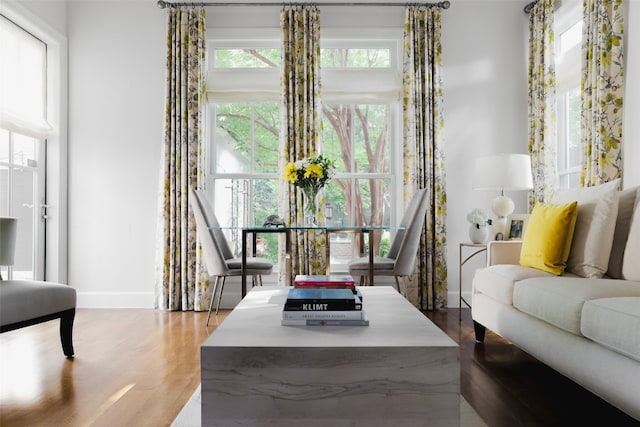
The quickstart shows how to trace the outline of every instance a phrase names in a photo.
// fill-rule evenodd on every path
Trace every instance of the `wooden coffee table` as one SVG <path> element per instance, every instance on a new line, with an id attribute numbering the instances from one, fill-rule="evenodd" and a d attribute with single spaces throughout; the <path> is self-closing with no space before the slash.
<path id="1" fill-rule="evenodd" d="M 202 426 L 248 425 L 298 426 L 413 426 L 418 425 L 441 426 L 459 426 L 460 382 L 458 345 L 430 321 L 390 286 L 361 287 L 364 308 L 370 320 L 370 326 L 281 326 L 281 313 L 289 287 L 254 287 L 201 347 L 202 406 Z"/>

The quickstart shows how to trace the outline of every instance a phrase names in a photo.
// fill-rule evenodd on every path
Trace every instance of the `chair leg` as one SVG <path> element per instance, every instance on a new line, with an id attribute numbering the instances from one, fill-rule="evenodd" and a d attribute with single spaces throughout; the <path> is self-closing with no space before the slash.
<path id="1" fill-rule="evenodd" d="M 396 285 L 398 292 L 402 295 L 406 297 L 406 291 L 404 288 L 404 286 L 403 285 L 401 290 L 400 278 L 401 280 L 402 278 L 402 276 L 393 276 L 395 277 Z M 403 283 L 404 285 L 404 282 Z"/>
<path id="2" fill-rule="evenodd" d="M 221 276 L 216 276 L 215 279 L 213 288 L 211 296 L 210 305 L 207 318 L 206 326 L 208 326 L 212 309 L 214 302 L 218 285 L 218 281 L 220 277 Z"/>
<path id="3" fill-rule="evenodd" d="M 216 315 L 218 314 L 219 308 L 224 287 L 226 278 L 226 276 L 222 276 L 221 286 L 218 298 L 218 300 L 216 308 Z"/>

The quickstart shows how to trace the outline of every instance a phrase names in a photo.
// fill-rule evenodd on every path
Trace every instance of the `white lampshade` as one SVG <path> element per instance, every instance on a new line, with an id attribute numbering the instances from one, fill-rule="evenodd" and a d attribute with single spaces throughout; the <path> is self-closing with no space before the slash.
<path id="1" fill-rule="evenodd" d="M 503 190 L 512 191 L 528 190 L 533 188 L 533 184 L 531 166 L 531 160 L 529 155 L 519 154 L 497 154 L 478 158 L 475 163 L 473 179 L 473 188 L 477 190 L 500 190 L 502 195 Z"/>

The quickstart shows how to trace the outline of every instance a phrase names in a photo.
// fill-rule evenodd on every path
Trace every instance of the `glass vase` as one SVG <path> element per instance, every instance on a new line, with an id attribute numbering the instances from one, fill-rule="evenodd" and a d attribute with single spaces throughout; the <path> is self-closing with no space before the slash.
<path id="1" fill-rule="evenodd" d="M 318 215 L 317 198 L 319 189 L 314 187 L 308 187 L 303 189 L 304 199 L 303 201 L 304 203 L 303 209 L 304 213 L 304 226 L 317 226 L 317 213 Z"/>

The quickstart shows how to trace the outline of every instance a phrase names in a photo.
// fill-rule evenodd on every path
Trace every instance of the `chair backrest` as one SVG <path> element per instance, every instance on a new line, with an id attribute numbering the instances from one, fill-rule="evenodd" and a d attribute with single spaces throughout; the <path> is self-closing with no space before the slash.
<path id="1" fill-rule="evenodd" d="M 217 242 L 213 230 L 209 229 L 210 225 L 205 216 L 202 201 L 197 191 L 192 189 L 189 200 L 191 205 L 196 223 L 196 230 L 202 246 L 206 268 L 210 276 L 219 275 L 223 275 L 228 274 L 229 270 L 221 249 Z"/>
<path id="2" fill-rule="evenodd" d="M 219 221 L 218 221 L 213 209 L 209 202 L 205 191 L 201 190 L 194 190 L 202 208 L 205 219 L 209 227 L 220 227 Z M 229 245 L 226 237 L 221 229 L 209 230 L 212 232 L 225 260 L 234 259 L 233 253 Z"/>
<path id="3" fill-rule="evenodd" d="M 429 200 L 427 190 L 420 190 L 420 197 L 412 216 L 405 231 L 403 239 L 397 254 L 394 266 L 394 274 L 401 276 L 407 276 L 413 274 L 416 262 L 418 248 L 420 244 L 421 234 L 425 221 L 426 212 Z"/>
<path id="4" fill-rule="evenodd" d="M 14 264 L 15 256 L 15 248 L 17 229 L 17 218 L 9 217 L 2 217 L 0 220 L 0 265 L 7 266 Z"/>
<path id="5" fill-rule="evenodd" d="M 394 238 L 391 244 L 387 257 L 389 258 L 396 259 L 410 223 L 414 217 L 416 210 L 427 190 L 425 189 L 419 189 L 413 193 L 406 210 L 399 224 L 401 229 L 397 230 Z"/>

